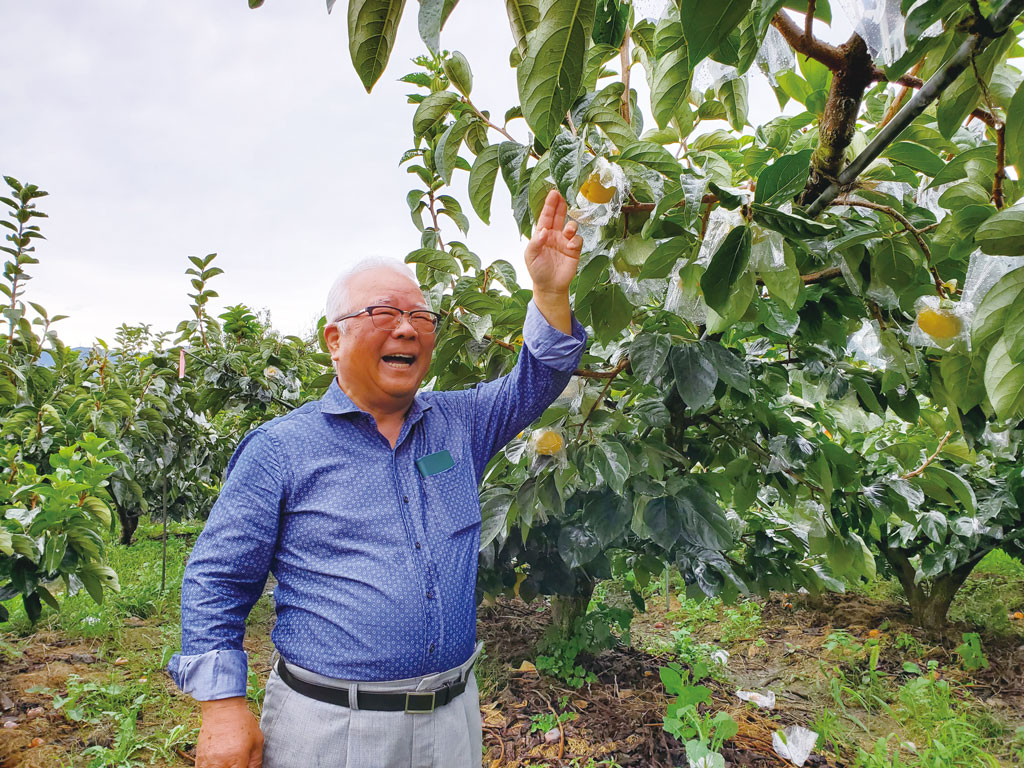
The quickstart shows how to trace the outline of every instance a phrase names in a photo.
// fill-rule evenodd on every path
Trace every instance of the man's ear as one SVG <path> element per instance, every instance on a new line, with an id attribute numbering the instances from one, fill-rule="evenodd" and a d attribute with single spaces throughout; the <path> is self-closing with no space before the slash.
<path id="1" fill-rule="evenodd" d="M 331 355 L 332 359 L 336 359 L 335 356 L 340 346 L 340 338 L 341 334 L 337 324 L 330 324 L 325 326 L 323 332 L 325 342 Z"/>

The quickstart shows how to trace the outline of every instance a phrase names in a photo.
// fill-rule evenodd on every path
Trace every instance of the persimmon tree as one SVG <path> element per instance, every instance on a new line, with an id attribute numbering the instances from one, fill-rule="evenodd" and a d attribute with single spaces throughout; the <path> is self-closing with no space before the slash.
<path id="1" fill-rule="evenodd" d="M 481 590 L 588 596 L 590 585 L 619 566 L 641 583 L 672 562 L 694 588 L 713 595 L 789 587 L 836 588 L 884 569 L 899 578 L 918 621 L 938 627 L 963 579 L 986 552 L 999 546 L 1021 557 L 1024 532 L 1020 434 L 1024 405 L 1024 218 L 1015 172 L 1024 160 L 1024 90 L 1010 58 L 1020 54 L 1021 1 L 884 3 L 863 11 L 848 42 L 831 45 L 816 37 L 814 20 L 832 21 L 828 2 L 508 0 L 510 62 L 518 79 L 503 119 L 473 99 L 471 62 L 439 45 L 442 26 L 459 9 L 453 0 L 420 0 L 418 26 L 429 52 L 403 80 L 414 85 L 413 146 L 402 159 L 418 182 L 407 198 L 421 245 L 409 255 L 430 298 L 445 315 L 432 370 L 434 387 L 462 387 L 501 374 L 513 365 L 528 296 L 507 261 L 483 262 L 463 241 L 471 224 L 451 186 L 459 173 L 468 173 L 468 204 L 487 224 L 496 178 L 502 176 L 520 232 L 528 234 L 547 191 L 558 188 L 587 238 L 572 301 L 592 340 L 576 380 L 538 422 L 491 463 L 485 483 Z M 368 91 L 384 71 L 405 3 L 352 0 L 347 5 L 350 55 Z M 747 77 L 755 68 L 767 75 L 785 113 L 752 126 Z M 539 438 L 555 431 L 565 445 L 557 451 L 537 450 Z M 634 87 L 644 77 L 649 101 Z"/>

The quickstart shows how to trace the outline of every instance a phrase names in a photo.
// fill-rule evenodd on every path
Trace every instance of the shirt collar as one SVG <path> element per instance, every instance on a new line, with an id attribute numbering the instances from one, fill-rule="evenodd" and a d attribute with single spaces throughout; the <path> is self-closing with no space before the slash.
<path id="1" fill-rule="evenodd" d="M 340 387 L 335 377 L 327 391 L 321 399 L 321 412 L 332 414 L 362 413 L 363 412 Z M 432 407 L 430 403 L 424 401 L 420 394 L 417 394 L 409 411 L 406 416 L 407 420 L 417 421 L 421 414 Z"/>

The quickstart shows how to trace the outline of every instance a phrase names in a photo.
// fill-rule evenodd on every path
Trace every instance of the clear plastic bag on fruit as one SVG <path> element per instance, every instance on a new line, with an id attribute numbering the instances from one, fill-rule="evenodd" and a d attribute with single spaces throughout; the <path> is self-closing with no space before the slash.
<path id="1" fill-rule="evenodd" d="M 632 4 L 635 21 L 647 20 L 646 21 L 656 22 L 664 18 L 667 14 L 671 0 L 632 0 Z"/>
<path id="2" fill-rule="evenodd" d="M 755 60 L 760 70 L 768 80 L 773 87 L 777 86 L 776 74 L 793 69 L 796 63 L 795 55 L 792 48 L 788 45 L 780 32 L 774 27 L 769 26 L 762 44 L 756 55 Z"/>
<path id="3" fill-rule="evenodd" d="M 707 323 L 707 306 L 700 291 L 699 278 L 695 279 L 690 270 L 684 268 L 687 263 L 687 259 L 680 259 L 673 267 L 670 274 L 671 278 L 666 292 L 664 306 L 665 310 L 672 312 L 692 323 L 701 324 Z"/>
<path id="4" fill-rule="evenodd" d="M 959 342 L 967 346 L 969 342 L 970 321 L 973 314 L 973 307 L 935 295 L 921 296 L 915 303 L 916 317 L 908 338 L 908 343 L 918 346 L 928 346 L 949 349 Z"/>
<path id="5" fill-rule="evenodd" d="M 567 439 L 562 429 L 555 427 L 545 427 L 531 431 L 526 443 L 526 453 L 534 469 L 549 462 L 553 462 L 560 467 L 565 467 L 567 463 L 566 451 Z"/>
<path id="6" fill-rule="evenodd" d="M 872 57 L 880 59 L 887 66 L 891 65 L 907 52 L 907 46 L 904 37 L 904 19 L 901 9 L 901 0 L 839 0 L 838 4 L 854 29 L 864 40 Z"/>
<path id="7" fill-rule="evenodd" d="M 917 205 L 931 212 L 935 215 L 937 221 L 941 221 L 947 215 L 948 211 L 940 206 L 938 201 L 942 194 L 956 182 L 940 185 L 938 187 L 927 188 L 931 180 L 924 178 L 917 192 L 916 199 Z"/>
<path id="8" fill-rule="evenodd" d="M 619 215 L 623 203 L 627 198 L 629 191 L 629 183 L 621 167 L 608 161 L 604 156 L 597 158 L 588 177 L 582 183 L 568 215 L 582 225 L 602 227 Z"/>
<path id="9" fill-rule="evenodd" d="M 859 329 L 849 337 L 847 344 L 847 353 L 856 360 L 862 361 L 875 368 L 883 370 L 892 362 L 892 357 L 885 350 L 881 342 L 879 325 L 877 321 L 864 319 Z"/>
<path id="10" fill-rule="evenodd" d="M 750 229 L 752 234 L 750 257 L 750 264 L 752 268 L 760 272 L 771 271 L 777 271 L 785 269 L 784 237 L 776 231 L 753 224 Z"/>
<path id="11" fill-rule="evenodd" d="M 717 90 L 722 84 L 730 80 L 737 79 L 743 77 L 736 68 L 710 59 L 705 59 L 696 66 L 694 71 L 692 88 L 700 94 L 704 94 L 709 89 Z"/>
<path id="12" fill-rule="evenodd" d="M 696 261 L 697 264 L 706 267 L 710 262 L 712 257 L 733 227 L 744 225 L 744 218 L 738 210 L 729 210 L 720 206 L 713 209 L 708 219 L 707 226 Z"/>

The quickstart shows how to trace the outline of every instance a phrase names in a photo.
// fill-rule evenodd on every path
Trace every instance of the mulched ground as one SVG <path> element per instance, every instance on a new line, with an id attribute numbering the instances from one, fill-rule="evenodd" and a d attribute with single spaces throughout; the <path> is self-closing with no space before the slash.
<path id="1" fill-rule="evenodd" d="M 501 659 L 515 670 L 483 704 L 486 752 L 484 763 L 488 768 L 522 768 L 529 765 L 567 766 L 573 758 L 613 759 L 624 768 L 638 767 L 663 768 L 687 764 L 682 744 L 664 732 L 661 725 L 668 699 L 659 678 L 659 669 L 671 659 L 628 649 L 604 651 L 586 665 L 599 679 L 577 691 L 529 669 L 519 671 L 520 663 L 535 656 L 534 648 L 547 624 L 547 616 L 519 601 L 503 601 L 480 611 L 479 635 L 485 642 L 489 657 Z M 739 725 L 739 735 L 722 750 L 729 765 L 757 768 L 789 765 L 772 750 L 772 732 L 791 724 L 806 723 L 783 712 L 770 719 L 735 698 L 733 688 L 713 681 L 701 681 L 712 690 L 714 709 L 728 711 Z M 532 715 L 572 711 L 577 717 L 561 725 L 558 742 L 547 743 L 542 733 L 529 734 Z M 804 764 L 810 766 L 845 766 L 814 755 Z M 567 707 L 558 706 L 567 697 Z"/>
<path id="2" fill-rule="evenodd" d="M 549 619 L 541 604 L 501 599 L 494 605 L 480 607 L 479 635 L 486 643 L 487 660 L 478 676 L 486 687 L 482 702 L 486 768 L 521 768 L 543 766 L 566 768 L 574 761 L 612 759 L 625 768 L 664 768 L 688 765 L 682 745 L 661 729 L 667 701 L 658 672 L 670 659 L 628 648 L 607 651 L 585 661 L 598 680 L 577 690 L 537 673 L 530 663 Z M 827 596 L 817 601 L 797 596 L 774 595 L 762 603 L 762 621 L 754 638 L 731 645 L 730 685 L 702 680 L 713 692 L 713 710 L 729 712 L 739 726 L 739 734 L 722 750 L 730 766 L 753 768 L 789 765 L 775 755 L 770 742 L 773 732 L 791 724 L 808 726 L 824 700 L 814 677 L 820 673 L 827 634 L 841 627 L 860 639 L 883 625 L 891 636 L 903 631 L 919 639 L 927 651 L 920 663 L 934 657 L 952 675 L 957 667 L 953 649 L 959 642 L 961 628 L 955 627 L 943 638 L 930 638 L 911 626 L 894 604 L 855 596 Z M 58 633 L 36 634 L 20 657 L 0 663 L 0 723 L 13 722 L 14 728 L 0 727 L 0 768 L 51 768 L 93 744 L 110 744 L 114 735 L 104 728 L 71 723 L 52 709 L 52 696 L 27 691 L 36 686 L 62 691 L 70 674 L 105 682 L 121 670 L 97 643 L 69 640 Z M 1013 639 L 984 638 L 984 647 L 991 666 L 961 679 L 990 708 L 1010 723 L 1024 724 L 1024 645 Z M 254 669 L 265 677 L 270 652 L 268 623 L 251 626 L 247 646 Z M 633 638 L 661 633 L 666 639 L 675 626 L 654 606 L 634 621 Z M 572 711 L 577 717 L 560 725 L 557 741 L 547 742 L 541 732 L 530 733 L 532 716 Z M 759 710 L 735 699 L 735 687 L 776 691 L 780 703 L 774 711 Z M 137 648 L 160 648 L 158 627 L 133 627 L 130 645 Z M 844 768 L 854 761 L 814 755 L 805 765 Z M 705 641 L 714 641 L 716 628 L 713 623 L 699 631 Z M 191 750 L 185 750 L 177 767 L 191 765 Z M 163 675 L 158 684 L 172 686 Z M 140 722 L 140 730 L 157 725 Z M 898 663 L 888 672 L 898 675 Z"/>

